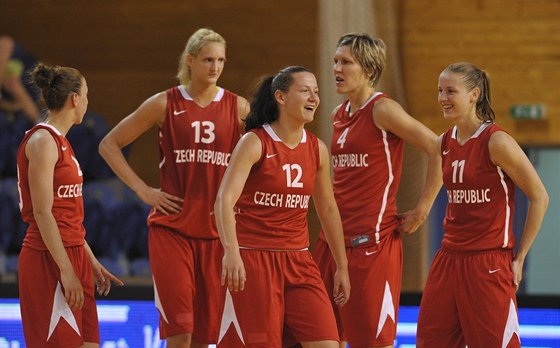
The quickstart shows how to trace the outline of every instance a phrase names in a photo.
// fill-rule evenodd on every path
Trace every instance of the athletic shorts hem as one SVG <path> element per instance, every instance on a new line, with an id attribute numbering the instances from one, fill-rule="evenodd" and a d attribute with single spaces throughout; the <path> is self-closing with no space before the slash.
<path id="1" fill-rule="evenodd" d="M 193 335 L 193 333 L 191 329 L 189 333 L 189 330 L 179 330 L 171 332 L 170 333 L 168 329 L 164 336 L 164 334 L 161 334 L 161 329 L 160 332 L 160 339 L 167 339 L 171 337 L 181 335 L 185 335 L 189 334 Z"/>
<path id="2" fill-rule="evenodd" d="M 299 341 L 302 342 L 307 342 L 326 341 L 333 341 L 340 342 L 340 339 L 333 336 L 329 336 L 331 337 L 323 337 L 318 338 L 316 337 L 307 339 L 305 338 L 300 338 Z"/>

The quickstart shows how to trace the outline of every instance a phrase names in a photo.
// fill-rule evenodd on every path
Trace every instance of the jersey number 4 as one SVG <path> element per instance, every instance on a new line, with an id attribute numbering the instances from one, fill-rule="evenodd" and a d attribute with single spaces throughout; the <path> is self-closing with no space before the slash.
<path id="1" fill-rule="evenodd" d="M 346 128 L 341 135 L 337 140 L 337 144 L 339 144 L 341 149 L 344 147 L 344 143 L 346 142 L 346 138 L 350 128 Z"/>

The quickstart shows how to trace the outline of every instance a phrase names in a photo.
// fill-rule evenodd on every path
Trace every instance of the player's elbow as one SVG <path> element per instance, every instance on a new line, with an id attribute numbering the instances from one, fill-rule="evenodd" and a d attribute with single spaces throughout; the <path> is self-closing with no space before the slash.
<path id="1" fill-rule="evenodd" d="M 107 137 L 104 137 L 100 142 L 98 147 L 98 151 L 100 155 L 104 158 L 107 158 L 108 155 L 110 151 L 109 152 L 110 144 L 109 146 L 110 140 L 109 141 Z"/>
<path id="2" fill-rule="evenodd" d="M 529 198 L 531 206 L 532 205 L 536 207 L 538 207 L 544 211 L 546 211 L 548 207 L 549 203 L 549 196 L 544 186 L 541 189 L 535 192 Z"/>
<path id="3" fill-rule="evenodd" d="M 542 204 L 545 210 L 548 208 L 549 202 L 549 196 L 546 190 L 547 189 L 543 189 L 543 191 L 541 195 Z"/>

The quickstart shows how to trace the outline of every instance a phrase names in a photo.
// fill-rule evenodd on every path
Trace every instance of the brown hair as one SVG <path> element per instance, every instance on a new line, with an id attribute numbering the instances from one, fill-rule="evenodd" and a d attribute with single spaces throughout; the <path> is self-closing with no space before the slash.
<path id="1" fill-rule="evenodd" d="M 81 91 L 83 76 L 78 70 L 70 67 L 50 66 L 43 63 L 38 63 L 32 70 L 30 73 L 32 81 L 41 89 L 42 95 L 49 110 L 59 110 L 63 108 L 69 95 L 72 93 L 80 93 Z"/>
<path id="2" fill-rule="evenodd" d="M 300 66 L 290 66 L 280 70 L 275 76 L 269 76 L 262 79 L 255 92 L 251 104 L 250 112 L 245 121 L 245 130 L 248 131 L 252 129 L 260 127 L 266 123 L 270 124 L 279 118 L 279 109 L 274 95 L 276 91 L 287 92 L 294 81 L 293 75 L 297 73 L 306 72 L 310 72 L 307 68 Z"/>

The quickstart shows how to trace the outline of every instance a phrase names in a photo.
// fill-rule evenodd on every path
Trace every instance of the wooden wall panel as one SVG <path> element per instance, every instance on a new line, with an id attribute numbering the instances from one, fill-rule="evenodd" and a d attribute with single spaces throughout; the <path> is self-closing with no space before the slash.
<path id="1" fill-rule="evenodd" d="M 257 79 L 264 74 L 274 73 L 283 66 L 297 64 L 306 66 L 313 70 L 316 66 L 316 2 L 230 0 L 226 1 L 182 0 L 149 1 L 145 0 L 94 1 L 78 0 L 17 0 L 0 0 L 0 33 L 10 34 L 27 50 L 48 63 L 76 67 L 87 77 L 90 93 L 89 109 L 107 117 L 112 126 L 132 111 L 149 96 L 177 84 L 175 77 L 179 58 L 189 36 L 199 27 L 210 27 L 223 35 L 227 42 L 227 64 L 220 81 L 220 85 L 246 97 Z M 151 185 L 157 185 L 158 179 L 157 167 L 158 155 L 155 134 L 152 130 L 133 145 L 131 163 Z"/>
<path id="2" fill-rule="evenodd" d="M 560 1 L 536 0 L 532 1 L 522 0 L 454 1 L 420 0 L 421 1 L 401 1 L 400 31 L 404 81 L 406 88 L 409 110 L 412 114 L 437 132 L 442 132 L 450 126 L 443 118 L 441 110 L 437 103 L 437 80 L 440 72 L 450 63 L 461 61 L 470 61 L 488 72 L 490 76 L 494 108 L 497 114 L 497 122 L 509 130 L 519 143 L 530 145 L 560 145 L 560 101 L 558 87 L 560 76 Z M 541 103 L 547 105 L 547 121 L 514 121 L 509 114 L 511 104 L 528 104 Z"/>
<path id="3" fill-rule="evenodd" d="M 148 97 L 177 83 L 175 76 L 179 57 L 190 34 L 199 27 L 211 27 L 223 35 L 228 43 L 226 68 L 220 80 L 222 86 L 247 97 L 250 87 L 262 74 L 275 72 L 278 68 L 293 64 L 305 65 L 313 70 L 317 69 L 319 40 L 317 11 L 318 1 L 228 0 L 209 1 L 199 0 L 162 0 L 157 2 L 144 0 L 95 1 L 77 0 L 0 0 L 0 32 L 12 35 L 28 50 L 49 63 L 74 66 L 86 75 L 90 89 L 90 109 L 106 116 L 111 124 L 115 124 Z M 558 87 L 560 76 L 560 0 L 475 0 L 471 1 L 415 0 L 402 0 L 398 2 L 399 19 L 397 25 L 407 110 L 435 131 L 441 133 L 450 126 L 443 118 L 437 102 L 437 78 L 442 69 L 450 63 L 467 60 L 478 65 L 490 74 L 495 108 L 499 121 L 521 144 L 560 145 L 560 102 Z M 158 185 L 156 134 L 152 131 L 140 138 L 134 145 L 131 155 L 131 163 L 151 185 Z M 539 122 L 513 121 L 509 116 L 509 105 L 518 103 L 545 103 L 548 109 L 548 120 Z M 311 240 L 315 239 L 319 224 L 314 214 L 310 214 Z M 406 175 L 415 176 L 417 168 L 404 169 L 405 194 L 409 190 Z M 320 108 L 316 116 L 325 118 L 330 111 Z M 405 282 L 402 289 L 418 289 L 417 280 L 412 287 Z M 398 203 L 408 200 L 415 201 L 401 195 Z M 416 269 L 407 265 L 405 270 Z"/>

